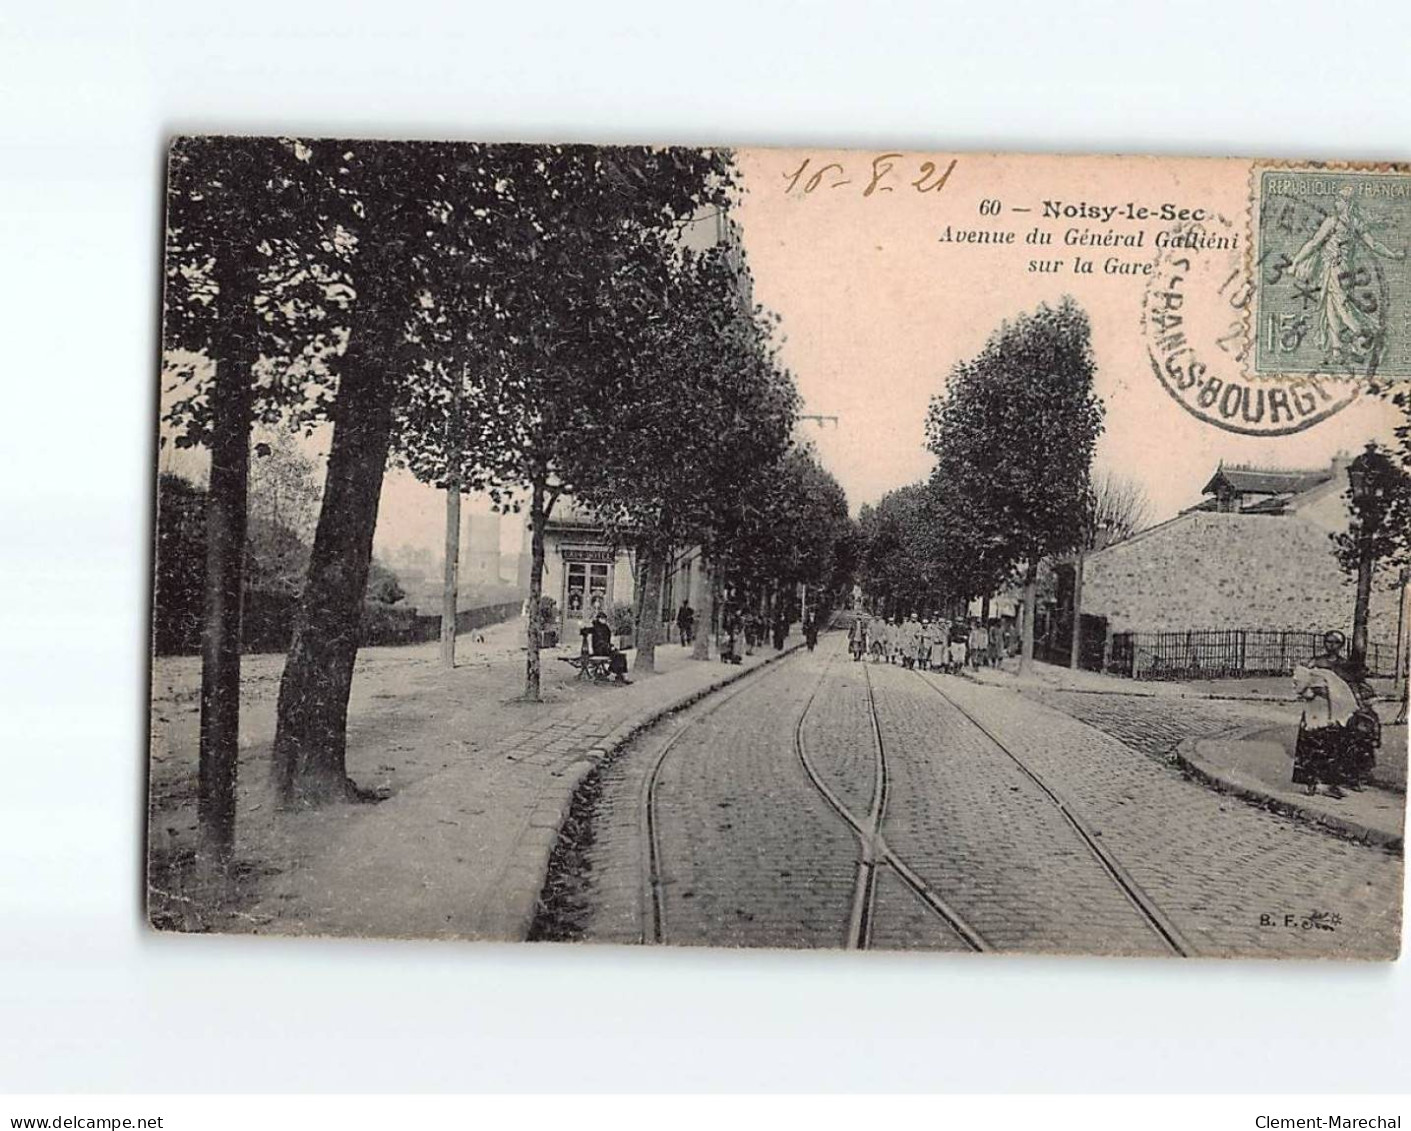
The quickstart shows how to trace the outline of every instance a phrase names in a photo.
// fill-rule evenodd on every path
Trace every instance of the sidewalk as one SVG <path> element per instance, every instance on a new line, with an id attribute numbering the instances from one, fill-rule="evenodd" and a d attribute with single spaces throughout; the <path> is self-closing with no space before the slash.
<path id="1" fill-rule="evenodd" d="M 1025 689 L 1057 690 L 1095 694 L 1116 694 L 1149 698 L 1202 699 L 1287 702 L 1292 698 L 1290 677 L 1282 676 L 1182 682 L 1158 680 L 1136 680 L 1123 676 L 1066 667 L 1035 660 L 1030 676 L 1020 677 L 1018 673 L 1018 658 L 1011 657 L 1004 660 L 999 668 L 967 669 L 967 673 L 983 683 Z"/>
<path id="2" fill-rule="evenodd" d="M 1188 698 L 1261 702 L 1292 702 L 1292 683 L 1290 674 L 1182 681 L 1138 680 L 1124 676 L 1067 667 L 1035 660 L 1030 676 L 1021 678 L 1018 674 L 1019 659 L 1009 656 L 996 668 L 967 669 L 967 673 L 982 682 L 1009 687 L 1045 689 L 1097 694 L 1115 694 L 1155 698 Z M 1384 704 L 1391 701 L 1394 688 L 1391 680 L 1378 678 L 1371 681 L 1372 688 Z"/>
<path id="3" fill-rule="evenodd" d="M 1325 826 L 1365 842 L 1399 850 L 1403 842 L 1405 796 L 1369 784 L 1361 791 L 1348 791 L 1343 799 L 1330 798 L 1322 792 L 1311 796 L 1291 781 L 1293 728 L 1280 726 L 1235 738 L 1195 738 L 1181 744 L 1176 753 L 1177 760 L 1188 772 L 1218 789 Z M 1390 743 L 1402 743 L 1401 763 L 1404 768 L 1405 728 L 1386 727 L 1383 752 Z"/>
<path id="4" fill-rule="evenodd" d="M 1053 693 L 1118 697 L 1109 702 L 1142 701 L 1153 709 L 1138 713 L 1138 719 L 1153 717 L 1156 699 L 1170 703 L 1173 711 L 1180 700 L 1188 714 L 1203 700 L 1211 702 L 1211 731 L 1224 729 L 1224 733 L 1192 733 L 1174 748 L 1175 758 L 1188 773 L 1216 789 L 1235 794 L 1371 843 L 1395 847 L 1402 845 L 1407 761 L 1405 725 L 1384 724 L 1382 747 L 1372 785 L 1339 800 L 1320 795 L 1310 796 L 1291 782 L 1298 705 L 1288 676 L 1185 682 L 1143 681 L 1035 662 L 1031 676 L 1019 677 L 1016 660 L 1010 659 L 999 668 L 966 672 L 975 682 L 1029 693 L 1069 713 L 1092 714 L 1072 699 L 1055 703 Z M 1249 717 L 1241 724 L 1225 714 L 1239 703 L 1250 703 Z M 1385 720 L 1393 717 L 1399 704 L 1383 700 L 1378 705 Z M 1273 725 L 1279 707 L 1287 708 L 1288 720 Z M 1275 712 L 1269 719 L 1258 721 L 1257 714 Z"/>
<path id="5" fill-rule="evenodd" d="M 557 834 L 577 784 L 604 755 L 645 726 L 788 652 L 763 648 L 739 667 L 692 660 L 680 645 L 658 645 L 655 675 L 633 676 L 631 686 L 579 682 L 552 650 L 543 653 L 545 703 L 527 704 L 514 698 L 522 687 L 524 656 L 513 644 L 516 626 L 507 626 L 467 652 L 467 664 L 451 672 L 438 665 L 434 646 L 398 650 L 360 675 L 350 707 L 348 769 L 359 785 L 393 789 L 391 797 L 375 805 L 341 805 L 309 812 L 275 813 L 266 782 L 273 718 L 267 704 L 256 703 L 246 717 L 264 733 L 242 755 L 242 797 L 237 851 L 250 873 L 239 912 L 197 925 L 272 934 L 519 940 L 527 933 Z M 255 680 L 272 681 L 256 667 Z"/>

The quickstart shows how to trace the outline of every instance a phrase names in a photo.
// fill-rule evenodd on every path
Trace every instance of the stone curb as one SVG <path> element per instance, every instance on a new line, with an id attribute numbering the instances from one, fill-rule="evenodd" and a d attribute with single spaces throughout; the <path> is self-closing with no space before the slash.
<path id="1" fill-rule="evenodd" d="M 971 679 L 978 684 L 1026 690 L 1050 691 L 1082 695 L 1169 699 L 1187 701 L 1203 701 L 1265 703 L 1289 706 L 1299 703 L 1293 695 L 1243 694 L 1231 694 L 1190 690 L 1176 692 L 1157 688 L 1174 686 L 1181 681 L 1172 682 L 1128 679 L 1126 683 L 1103 688 L 1068 686 L 1060 682 L 1036 677 L 1022 679 L 1015 673 L 999 668 L 999 679 L 980 678 L 970 671 L 960 673 L 963 678 Z M 1400 701 L 1389 696 L 1374 696 L 1374 702 L 1387 702 Z"/>
<path id="2" fill-rule="evenodd" d="M 1199 759 L 1198 746 L 1209 739 L 1192 737 L 1181 741 L 1174 752 L 1174 757 L 1179 766 L 1193 778 L 1221 793 L 1227 793 L 1255 803 L 1274 812 L 1329 829 L 1341 835 L 1369 845 L 1380 846 L 1399 853 L 1403 851 L 1404 837 L 1371 827 L 1353 819 L 1308 808 L 1298 802 L 1246 784 L 1234 782 L 1207 768 Z M 1239 741 L 1242 735 L 1238 733 L 1222 737 L 1221 741 Z M 1246 736 L 1260 731 L 1251 730 L 1241 733 Z"/>
<path id="3" fill-rule="evenodd" d="M 574 752 L 567 765 L 551 774 L 560 780 L 551 797 L 542 793 L 525 829 L 515 843 L 509 862 L 496 881 L 495 890 L 505 892 L 494 926 L 484 937 L 498 941 L 526 941 L 547 876 L 551 856 L 580 784 L 597 765 L 642 732 L 726 686 L 762 670 L 804 647 L 800 641 L 748 668 L 732 668 L 722 677 L 660 707 L 636 712 L 586 751 Z"/>
<path id="4" fill-rule="evenodd" d="M 961 676 L 982 685 L 1010 688 L 1021 691 L 1047 691 L 1067 694 L 1195 701 L 1248 702 L 1289 705 L 1296 702 L 1292 696 L 1282 697 L 1267 695 L 1235 695 L 1189 691 L 1175 692 L 1154 690 L 1150 682 L 1132 681 L 1127 685 L 1102 688 L 1067 686 L 1057 682 L 1040 679 L 1021 679 L 1012 673 L 1002 672 L 1003 680 L 975 677 L 971 672 L 962 672 Z"/>

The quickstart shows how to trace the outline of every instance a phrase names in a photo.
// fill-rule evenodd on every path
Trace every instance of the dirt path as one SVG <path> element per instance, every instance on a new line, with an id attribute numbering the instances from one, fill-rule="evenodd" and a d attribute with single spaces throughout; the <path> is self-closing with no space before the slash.
<path id="1" fill-rule="evenodd" d="M 243 666 L 236 855 L 234 898 L 220 911 L 198 910 L 188 891 L 195 848 L 200 666 L 199 657 L 161 657 L 154 663 L 149 782 L 150 914 L 154 924 L 199 930 L 235 926 L 275 876 L 308 863 L 372 807 L 342 806 L 294 817 L 277 812 L 269 784 L 270 759 L 283 655 L 246 656 Z M 507 736 L 566 704 L 585 702 L 614 690 L 577 682 L 571 669 L 545 655 L 542 704 L 517 703 L 524 677 L 521 622 L 513 621 L 459 639 L 457 668 L 442 668 L 436 643 L 361 650 L 349 700 L 348 773 L 359 786 L 393 797 L 433 775 L 483 757 Z"/>

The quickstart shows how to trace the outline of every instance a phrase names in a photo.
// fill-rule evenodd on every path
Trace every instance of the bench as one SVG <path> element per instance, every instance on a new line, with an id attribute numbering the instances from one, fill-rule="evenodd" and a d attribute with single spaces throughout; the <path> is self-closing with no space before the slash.
<path id="1" fill-rule="evenodd" d="M 575 656 L 558 658 L 578 670 L 578 678 L 595 682 L 608 682 L 609 674 L 610 657 L 587 654 L 582 654 Z"/>

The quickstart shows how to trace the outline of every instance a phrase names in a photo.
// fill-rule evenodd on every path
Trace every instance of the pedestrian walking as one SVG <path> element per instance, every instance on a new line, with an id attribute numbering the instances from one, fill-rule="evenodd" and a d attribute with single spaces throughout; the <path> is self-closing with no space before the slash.
<path id="1" fill-rule="evenodd" d="M 742 631 L 742 620 L 737 610 L 729 607 L 722 616 L 721 627 L 726 639 L 720 656 L 722 662 L 734 664 L 742 664 L 742 659 L 739 648 L 739 642 Z"/>
<path id="2" fill-rule="evenodd" d="M 972 669 L 976 669 L 986 663 L 989 641 L 987 632 L 978 618 L 972 618 L 967 644 L 970 664 Z"/>
<path id="3" fill-rule="evenodd" d="M 933 645 L 932 664 L 933 670 L 947 670 L 949 662 L 949 637 L 950 621 L 944 617 L 939 617 L 932 624 Z"/>
<path id="4" fill-rule="evenodd" d="M 678 632 L 679 644 L 688 645 L 693 642 L 694 632 L 695 612 L 688 600 L 684 599 L 676 617 L 676 623 Z"/>
<path id="5" fill-rule="evenodd" d="M 817 642 L 818 634 L 818 626 L 816 617 L 810 617 L 805 621 L 803 630 L 807 649 L 810 653 L 814 651 Z"/>
<path id="6" fill-rule="evenodd" d="M 849 648 L 854 662 L 860 661 L 867 648 L 867 625 L 860 611 L 855 615 L 852 623 L 849 628 Z"/>
<path id="7" fill-rule="evenodd" d="M 918 637 L 919 625 L 914 614 L 910 614 L 899 626 L 899 647 L 901 655 L 902 665 L 909 670 L 915 668 L 918 643 Z"/>
<path id="8" fill-rule="evenodd" d="M 885 647 L 886 626 L 883 618 L 875 616 L 869 621 L 868 630 L 868 653 L 872 663 L 880 662 L 884 655 Z"/>
<path id="9" fill-rule="evenodd" d="M 959 674 L 964 668 L 967 662 L 968 640 L 968 631 L 963 621 L 958 620 L 951 626 L 949 652 L 949 667 L 952 674 Z"/>
<path id="10" fill-rule="evenodd" d="M 935 637 L 929 620 L 923 618 L 920 622 L 918 638 L 917 665 L 922 670 L 930 670 Z"/>
<path id="11" fill-rule="evenodd" d="M 987 657 L 991 667 L 998 667 L 1004 654 L 1004 636 L 1002 624 L 999 620 L 992 620 L 988 629 L 988 642 Z"/>

